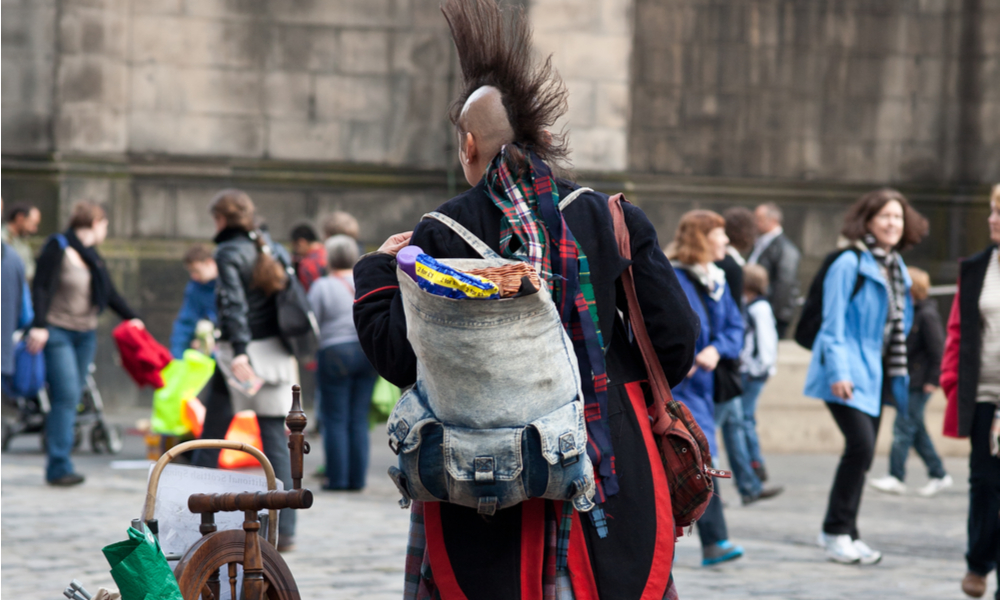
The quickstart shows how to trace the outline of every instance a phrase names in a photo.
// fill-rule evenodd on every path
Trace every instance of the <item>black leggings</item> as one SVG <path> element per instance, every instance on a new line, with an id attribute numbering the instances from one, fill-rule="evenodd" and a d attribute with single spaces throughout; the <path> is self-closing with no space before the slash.
<path id="1" fill-rule="evenodd" d="M 845 438 L 845 449 L 838 466 L 830 494 L 826 516 L 823 525 L 823 532 L 832 535 L 849 535 L 854 539 L 858 539 L 859 535 L 856 522 L 865 482 L 865 476 L 873 461 L 880 418 L 871 416 L 856 409 L 845 405 L 827 402 L 827 406 Z"/>
<path id="2" fill-rule="evenodd" d="M 1000 458 L 990 455 L 989 436 L 996 404 L 979 402 L 975 406 L 971 432 L 970 477 L 968 529 L 968 552 L 966 556 L 969 570 L 981 575 L 985 575 L 995 568 L 1000 560 L 1000 520 L 997 515 L 1000 511 Z"/>

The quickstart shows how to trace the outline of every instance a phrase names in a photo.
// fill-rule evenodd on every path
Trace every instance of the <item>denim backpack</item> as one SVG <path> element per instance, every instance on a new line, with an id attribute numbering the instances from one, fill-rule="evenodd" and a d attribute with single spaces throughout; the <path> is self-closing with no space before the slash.
<path id="1" fill-rule="evenodd" d="M 390 467 L 389 474 L 404 497 L 399 503 L 406 508 L 412 500 L 448 502 L 474 508 L 486 516 L 534 497 L 570 501 L 578 511 L 592 511 L 595 486 L 592 462 L 588 456 L 586 426 L 579 370 L 573 347 L 546 287 L 526 296 L 489 300 L 455 300 L 425 292 L 404 272 L 397 269 L 407 326 L 407 337 L 417 357 L 417 381 L 398 401 L 387 423 L 390 446 L 398 456 L 398 467 Z M 434 218 L 452 229 L 484 258 L 439 261 L 462 270 L 506 265 L 517 261 L 505 260 L 464 227 L 441 213 L 430 213 L 423 218 Z"/>

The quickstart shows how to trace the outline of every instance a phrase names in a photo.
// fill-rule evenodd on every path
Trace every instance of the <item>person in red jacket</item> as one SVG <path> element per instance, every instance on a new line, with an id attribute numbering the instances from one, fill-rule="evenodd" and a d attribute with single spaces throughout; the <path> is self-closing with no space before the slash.
<path id="1" fill-rule="evenodd" d="M 986 577 L 1000 562 L 1000 448 L 997 440 L 1000 423 L 1000 248 L 1000 183 L 993 188 L 988 222 L 992 245 L 961 262 L 958 288 L 949 318 L 940 381 L 948 401 L 944 425 L 944 434 L 951 437 L 969 437 L 971 442 L 967 564 L 968 570 L 962 582 L 962 590 L 971 597 L 982 597 L 986 590 Z M 1000 589 L 995 597 L 1000 600 Z"/>

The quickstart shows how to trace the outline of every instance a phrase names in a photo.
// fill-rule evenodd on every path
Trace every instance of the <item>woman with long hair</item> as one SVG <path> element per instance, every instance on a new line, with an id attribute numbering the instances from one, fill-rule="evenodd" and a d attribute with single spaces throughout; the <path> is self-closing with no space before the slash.
<path id="1" fill-rule="evenodd" d="M 910 293 L 911 280 L 899 252 L 921 241 L 928 231 L 928 223 L 899 191 L 881 188 L 863 195 L 848 209 L 841 232 L 847 247 L 830 265 L 823 282 L 822 322 L 814 344 L 804 392 L 807 396 L 823 400 L 845 438 L 845 448 L 835 476 L 819 541 L 831 560 L 843 563 L 876 564 L 883 556 L 860 539 L 857 520 L 866 474 L 872 463 L 883 403 L 895 403 L 899 410 L 906 410 L 908 401 L 908 375 L 906 337 L 912 323 L 913 305 Z"/>
<path id="2" fill-rule="evenodd" d="M 218 369 L 215 384 L 223 377 L 234 410 L 252 409 L 256 412 L 264 452 L 287 489 L 291 489 L 292 482 L 284 420 L 291 405 L 291 386 L 298 382 L 297 364 L 282 339 L 278 321 L 276 294 L 290 284 L 286 267 L 290 260 L 285 250 L 258 227 L 255 221 L 255 207 L 249 196 L 241 190 L 227 189 L 218 193 L 208 205 L 217 229 L 215 258 L 218 270 L 216 299 L 220 336 L 217 352 Z M 295 510 L 281 510 L 279 521 L 278 551 L 289 551 L 294 546 Z"/>
<path id="3" fill-rule="evenodd" d="M 325 243 L 329 273 L 315 282 L 310 289 L 308 297 L 320 328 L 319 350 L 317 364 L 317 380 L 321 393 L 322 432 L 326 461 L 324 490 L 361 490 L 365 485 L 370 445 L 369 434 L 369 409 L 377 374 L 362 351 L 353 317 L 354 289 L 353 268 L 359 257 L 358 245 L 354 238 L 341 234 L 327 239 Z"/>
<path id="4" fill-rule="evenodd" d="M 136 314 L 118 292 L 107 270 L 105 262 L 96 249 L 106 238 L 109 224 L 105 211 L 97 202 L 81 201 L 74 205 L 68 226 L 64 232 L 49 237 L 39 257 L 33 287 L 35 318 L 28 335 L 28 350 L 34 354 L 44 349 L 51 409 L 46 419 L 47 482 L 52 485 L 67 486 L 82 483 L 85 478 L 74 471 L 70 456 L 73 446 L 76 411 L 96 349 L 98 320 L 100 314 L 109 307 L 124 320 L 132 320 L 137 326 L 143 326 Z"/>
<path id="5" fill-rule="evenodd" d="M 700 334 L 696 341 L 694 364 L 684 380 L 673 389 L 674 397 L 688 407 L 707 438 L 713 459 L 718 456 L 715 429 L 715 384 L 714 373 L 721 359 L 738 359 L 743 342 L 744 329 L 739 307 L 728 288 L 725 272 L 714 263 L 726 257 L 729 240 L 724 230 L 725 221 L 719 214 L 706 210 L 695 210 L 684 214 L 679 223 L 674 241 L 666 251 L 690 305 L 701 322 Z M 721 500 L 717 488 L 707 509 L 697 524 L 702 547 L 703 565 L 707 566 L 739 558 L 744 550 L 729 541 Z"/>
<path id="6" fill-rule="evenodd" d="M 954 298 L 949 319 L 940 382 L 948 401 L 944 425 L 944 434 L 951 437 L 968 437 L 971 443 L 969 489 L 967 572 L 962 582 L 962 589 L 968 596 L 981 597 L 986 593 L 988 575 L 1000 562 L 1000 424 L 1000 183 L 992 188 L 988 221 L 990 243 L 981 251 L 960 262 L 958 292 Z M 1000 600 L 1000 589 L 995 597 Z"/>

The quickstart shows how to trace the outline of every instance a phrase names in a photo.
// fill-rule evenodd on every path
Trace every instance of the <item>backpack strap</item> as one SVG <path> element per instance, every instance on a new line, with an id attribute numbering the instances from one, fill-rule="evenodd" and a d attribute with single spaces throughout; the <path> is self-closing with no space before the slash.
<path id="1" fill-rule="evenodd" d="M 63 233 L 55 233 L 52 237 L 56 240 L 60 248 L 65 251 L 69 244 L 67 239 Z"/>
<path id="2" fill-rule="evenodd" d="M 852 247 L 849 249 L 854 252 L 858 259 L 858 269 L 854 286 L 849 300 L 852 300 L 858 294 L 864 282 L 864 278 L 861 272 L 861 266 L 862 254 L 859 249 Z"/>
<path id="3" fill-rule="evenodd" d="M 458 235 L 476 251 L 483 259 L 501 259 L 502 257 L 490 248 L 488 245 L 466 228 L 453 219 L 439 212 L 435 211 L 424 215 L 421 220 L 429 219 L 433 219 L 438 221 L 446 226 Z"/>
<path id="4" fill-rule="evenodd" d="M 558 208 L 560 212 L 564 211 L 571 203 L 585 193 L 592 192 L 595 190 L 587 187 L 579 187 L 559 202 Z"/>

